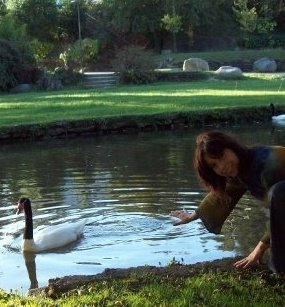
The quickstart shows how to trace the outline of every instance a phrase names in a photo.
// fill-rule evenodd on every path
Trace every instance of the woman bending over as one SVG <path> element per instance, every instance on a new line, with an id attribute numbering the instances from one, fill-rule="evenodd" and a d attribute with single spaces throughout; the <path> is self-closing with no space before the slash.
<path id="1" fill-rule="evenodd" d="M 245 192 L 248 191 L 257 199 L 268 201 L 270 212 L 270 230 L 265 233 L 251 253 L 246 257 L 238 261 L 233 265 L 237 268 L 246 268 L 251 265 L 259 263 L 266 249 L 270 248 L 271 259 L 270 268 L 273 272 L 280 273 L 285 273 L 285 147 L 277 146 L 267 146 L 247 147 L 241 144 L 229 135 L 216 131 L 210 131 L 198 135 L 196 142 L 196 148 L 194 158 L 194 167 L 201 182 L 205 186 L 209 192 L 194 212 L 190 213 L 178 210 L 171 212 L 171 215 L 180 219 L 175 225 L 188 223 L 199 218 L 201 219 L 208 231 L 216 234 L 220 233 L 223 224 L 226 219 Z"/>

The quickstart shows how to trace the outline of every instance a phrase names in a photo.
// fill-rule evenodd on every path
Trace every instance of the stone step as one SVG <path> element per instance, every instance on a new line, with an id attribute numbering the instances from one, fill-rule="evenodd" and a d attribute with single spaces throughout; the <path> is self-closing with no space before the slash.
<path id="1" fill-rule="evenodd" d="M 115 73 L 113 72 L 85 72 L 84 75 L 83 81 L 83 85 L 86 87 L 108 87 L 117 84 L 117 77 Z"/>

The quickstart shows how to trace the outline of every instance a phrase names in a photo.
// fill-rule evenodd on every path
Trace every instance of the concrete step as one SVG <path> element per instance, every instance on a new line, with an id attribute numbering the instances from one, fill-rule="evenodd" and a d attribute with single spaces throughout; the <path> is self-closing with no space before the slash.
<path id="1" fill-rule="evenodd" d="M 97 88 L 100 87 L 105 87 L 114 86 L 116 83 L 117 85 L 117 77 L 115 73 L 113 72 L 84 72 L 83 85 L 90 88 L 91 87 Z"/>

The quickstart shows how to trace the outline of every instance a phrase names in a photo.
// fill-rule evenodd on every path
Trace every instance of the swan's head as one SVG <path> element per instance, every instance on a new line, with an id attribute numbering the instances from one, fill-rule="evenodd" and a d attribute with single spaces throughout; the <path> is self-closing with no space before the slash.
<path id="1" fill-rule="evenodd" d="M 31 206 L 31 203 L 29 198 L 23 197 L 19 199 L 17 207 L 17 214 L 21 213 L 24 210 L 25 206 Z"/>

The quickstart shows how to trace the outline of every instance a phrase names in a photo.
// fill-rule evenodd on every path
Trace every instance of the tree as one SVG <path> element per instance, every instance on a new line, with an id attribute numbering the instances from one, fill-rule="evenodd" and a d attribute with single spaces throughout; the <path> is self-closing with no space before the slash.
<path id="1" fill-rule="evenodd" d="M 59 40 L 62 40 L 67 43 L 71 43 L 81 38 L 85 38 L 91 35 L 88 32 L 86 24 L 87 22 L 87 11 L 92 7 L 93 3 L 91 0 L 61 0 L 58 9 L 58 25 L 57 36 Z"/>
<path id="2" fill-rule="evenodd" d="M 105 22 L 103 23 L 95 23 L 101 29 L 107 27 L 110 36 L 116 39 L 115 44 L 120 45 L 127 43 L 131 44 L 139 42 L 134 39 L 135 37 L 142 42 L 145 37 L 145 42 L 148 41 L 143 47 L 153 47 L 156 49 L 160 49 L 161 43 L 161 19 L 163 16 L 163 0 L 146 0 L 142 1 L 136 0 L 104 0 L 96 5 L 96 11 L 94 8 L 94 15 L 96 15 L 97 19 Z M 123 40 L 118 37 L 119 32 L 124 39 Z"/>
<path id="3" fill-rule="evenodd" d="M 272 9 L 274 21 L 276 21 L 276 26 L 275 31 L 280 33 L 283 37 L 284 36 L 285 28 L 285 1 L 283 0 L 272 0 L 266 3 L 270 6 L 271 10 Z M 284 46 L 284 42 L 282 45 Z"/>
<path id="4" fill-rule="evenodd" d="M 0 16 L 2 16 L 6 15 L 7 11 L 6 0 L 0 0 Z"/>
<path id="5" fill-rule="evenodd" d="M 256 36 L 265 35 L 267 36 L 267 39 L 270 39 L 270 35 L 273 31 L 276 26 L 276 22 L 273 18 L 273 11 L 267 2 L 268 1 L 263 1 L 263 3 L 257 3 L 257 5 L 250 5 L 248 0 L 236 0 L 234 4 L 233 10 L 240 25 L 240 28 L 243 34 L 243 38 L 245 42 L 246 47 L 259 47 L 257 42 L 254 41 Z"/>
<path id="6" fill-rule="evenodd" d="M 177 48 L 176 35 L 181 29 L 182 25 L 182 20 L 181 16 L 175 14 L 171 15 L 167 14 L 162 18 L 162 25 L 166 30 L 171 32 L 173 36 L 173 51 L 176 52 L 177 52 Z"/>
<path id="7" fill-rule="evenodd" d="M 32 38 L 36 38 L 40 41 L 48 42 L 54 40 L 55 34 L 57 27 L 57 5 L 56 0 L 8 0 L 8 8 L 12 14 L 20 24 L 25 24 L 26 26 L 27 32 Z"/>
<path id="8" fill-rule="evenodd" d="M 22 43 L 27 42 L 28 39 L 25 25 L 20 25 L 16 23 L 15 19 L 13 19 L 10 15 L 6 15 L 0 18 L 0 38 L 12 41 L 16 43 Z"/>

